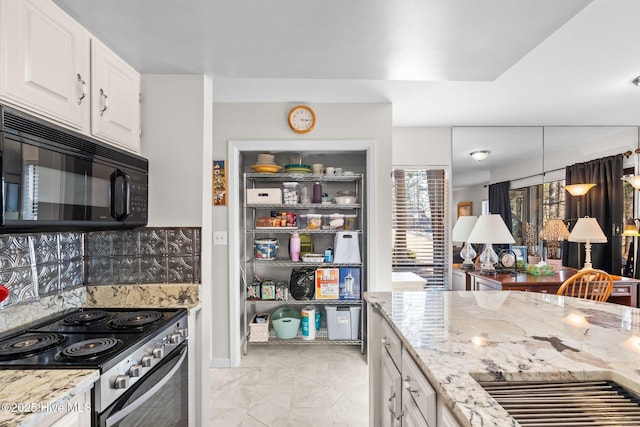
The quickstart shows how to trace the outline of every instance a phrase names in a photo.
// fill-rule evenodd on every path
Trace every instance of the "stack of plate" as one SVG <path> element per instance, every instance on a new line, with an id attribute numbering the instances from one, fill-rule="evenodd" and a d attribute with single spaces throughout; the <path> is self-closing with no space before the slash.
<path id="1" fill-rule="evenodd" d="M 287 164 L 289 165 L 285 165 L 285 173 L 300 174 L 312 173 L 311 172 L 311 166 L 306 164 Z"/>
<path id="2" fill-rule="evenodd" d="M 270 154 L 258 154 L 258 160 L 256 164 L 249 167 L 258 173 L 275 173 L 282 169 L 282 167 L 274 163 L 275 156 Z"/>

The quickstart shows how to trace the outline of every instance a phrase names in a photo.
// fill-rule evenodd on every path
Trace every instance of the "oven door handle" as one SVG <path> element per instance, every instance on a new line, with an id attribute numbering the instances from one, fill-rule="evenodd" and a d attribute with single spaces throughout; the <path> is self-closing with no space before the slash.
<path id="1" fill-rule="evenodd" d="M 181 367 L 184 362 L 187 355 L 187 345 L 181 351 L 180 359 L 176 364 L 162 379 L 146 392 L 144 394 L 121 410 L 108 417 L 105 421 L 105 427 L 111 427 L 135 410 L 141 405 L 147 401 L 149 397 L 153 395 L 168 382 Z"/>

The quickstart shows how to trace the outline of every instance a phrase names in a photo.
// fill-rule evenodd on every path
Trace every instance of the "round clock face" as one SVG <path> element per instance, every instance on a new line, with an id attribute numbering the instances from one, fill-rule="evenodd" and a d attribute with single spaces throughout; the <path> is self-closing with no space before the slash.
<path id="1" fill-rule="evenodd" d="M 509 250 L 505 250 L 500 253 L 499 257 L 499 261 L 502 266 L 506 268 L 514 268 L 516 264 L 516 258 L 515 254 L 511 251 Z"/>
<path id="2" fill-rule="evenodd" d="M 312 109 L 306 106 L 296 106 L 290 111 L 288 119 L 289 124 L 292 130 L 298 133 L 305 133 L 309 132 L 314 128 L 315 124 L 315 115 Z"/>

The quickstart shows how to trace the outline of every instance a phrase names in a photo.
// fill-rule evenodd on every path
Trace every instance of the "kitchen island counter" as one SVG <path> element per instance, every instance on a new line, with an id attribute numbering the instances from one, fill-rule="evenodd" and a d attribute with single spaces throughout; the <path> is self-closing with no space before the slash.
<path id="1" fill-rule="evenodd" d="M 73 410 L 67 403 L 74 397 L 90 390 L 99 375 L 98 370 L 88 369 L 40 369 L 18 370 L 0 370 L 0 425 L 4 427 L 12 427 L 16 426 L 25 427 L 35 426 L 48 416 Z M 77 411 L 91 411 L 88 407 L 78 406 Z"/>
<path id="2" fill-rule="evenodd" d="M 553 295 L 508 291 L 452 292 L 441 291 L 418 292 L 374 292 L 365 294 L 365 300 L 388 321 L 437 393 L 439 399 L 455 416 L 460 424 L 466 426 L 515 426 L 517 422 L 475 381 L 528 381 L 605 379 L 614 381 L 636 393 L 640 392 L 640 373 L 637 369 L 640 364 L 640 310 L 616 304 L 600 303 Z"/>

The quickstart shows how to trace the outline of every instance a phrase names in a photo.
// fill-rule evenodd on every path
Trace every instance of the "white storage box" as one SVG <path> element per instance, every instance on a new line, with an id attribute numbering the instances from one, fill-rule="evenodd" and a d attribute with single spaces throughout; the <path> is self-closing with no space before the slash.
<path id="1" fill-rule="evenodd" d="M 247 204 L 281 204 L 283 199 L 282 198 L 282 190 L 279 188 L 253 188 L 251 189 L 247 189 L 246 196 L 247 200 L 246 201 Z"/>
<path id="2" fill-rule="evenodd" d="M 269 337 L 269 328 L 270 314 L 266 313 L 260 313 L 255 315 L 251 322 L 249 326 L 250 328 L 249 342 L 264 342 L 268 341 Z M 262 320 L 259 324 L 257 320 L 259 318 Z"/>
<path id="3" fill-rule="evenodd" d="M 325 306 L 327 320 L 328 336 L 328 340 L 357 340 L 359 333 L 361 306 Z"/>

